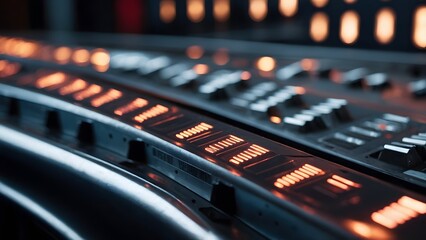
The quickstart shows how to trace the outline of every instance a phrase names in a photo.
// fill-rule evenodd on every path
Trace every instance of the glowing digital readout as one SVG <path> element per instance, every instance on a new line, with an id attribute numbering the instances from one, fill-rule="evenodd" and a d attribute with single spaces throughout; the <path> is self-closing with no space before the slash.
<path id="1" fill-rule="evenodd" d="M 159 104 L 158 104 L 139 114 L 133 118 L 135 121 L 141 123 L 145 121 L 153 118 L 168 112 L 169 110 L 169 108 Z"/>
<path id="2" fill-rule="evenodd" d="M 309 164 L 304 164 L 303 166 L 287 174 L 286 174 L 279 178 L 277 178 L 274 184 L 277 188 L 280 188 L 289 187 L 298 183 L 306 180 L 312 177 L 325 174 L 323 173 L 325 172 L 321 169 L 316 167 Z"/>
<path id="3" fill-rule="evenodd" d="M 202 122 L 192 127 L 187 129 L 176 134 L 175 136 L 179 139 L 187 139 L 196 135 L 203 133 L 212 129 L 213 129 L 213 126 L 209 124 Z"/>

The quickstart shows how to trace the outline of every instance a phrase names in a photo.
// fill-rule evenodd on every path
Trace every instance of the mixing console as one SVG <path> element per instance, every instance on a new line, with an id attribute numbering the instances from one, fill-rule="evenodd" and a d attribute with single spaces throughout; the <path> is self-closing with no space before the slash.
<path id="1" fill-rule="evenodd" d="M 266 238 L 331 238 L 420 239 L 426 211 L 426 87 L 424 55 L 356 51 L 202 39 L 147 37 L 139 41 L 124 42 L 122 47 L 114 44 L 121 39 L 110 39 L 93 45 L 94 37 L 68 45 L 4 37 L 0 39 L 0 109 L 1 125 L 42 139 L 54 137 L 68 147 L 94 155 L 97 149 L 111 153 L 103 160 L 116 164 L 124 162 L 136 164 L 135 175 L 141 169 L 150 168 L 180 184 L 207 201 L 224 214 L 240 221 Z M 18 50 L 25 46 L 32 51 L 27 56 Z M 7 136 L 2 136 L 2 141 L 7 141 Z"/>

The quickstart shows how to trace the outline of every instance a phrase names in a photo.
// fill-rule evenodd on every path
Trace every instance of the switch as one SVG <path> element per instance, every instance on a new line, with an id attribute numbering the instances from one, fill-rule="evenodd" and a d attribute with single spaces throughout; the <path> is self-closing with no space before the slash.
<path id="1" fill-rule="evenodd" d="M 283 123 L 287 126 L 295 130 L 302 132 L 310 132 L 315 131 L 315 126 L 313 122 L 311 121 L 306 121 L 302 119 L 290 117 L 286 117 L 283 119 Z"/>
<path id="2" fill-rule="evenodd" d="M 365 77 L 364 82 L 365 85 L 373 90 L 382 90 L 390 86 L 389 77 L 387 74 L 383 73 L 375 73 Z"/>
<path id="3" fill-rule="evenodd" d="M 425 97 L 426 95 L 426 79 L 422 79 L 414 82 L 411 82 L 408 87 L 409 90 L 412 95 L 417 98 L 421 97 Z"/>
<path id="4" fill-rule="evenodd" d="M 383 149 L 380 153 L 378 159 L 404 168 L 411 168 L 416 166 L 422 162 L 421 158 L 419 154 L 414 145 L 401 144 L 397 143 L 390 144 L 385 144 Z"/>
<path id="5" fill-rule="evenodd" d="M 342 122 L 347 122 L 352 120 L 351 114 L 347 108 L 348 103 L 347 102 L 347 101 L 343 99 L 339 99 L 329 98 L 325 104 L 333 108 L 333 113 L 338 120 Z"/>
<path id="6" fill-rule="evenodd" d="M 343 80 L 343 84 L 345 84 L 351 87 L 358 87 L 358 88 L 362 87 L 363 83 L 362 82 L 365 76 L 368 74 L 368 70 L 365 68 L 357 68 L 344 73 Z"/>

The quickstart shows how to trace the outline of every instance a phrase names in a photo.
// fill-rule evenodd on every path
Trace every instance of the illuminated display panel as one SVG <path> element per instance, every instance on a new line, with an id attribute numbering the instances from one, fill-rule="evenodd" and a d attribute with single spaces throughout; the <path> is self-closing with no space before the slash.
<path id="1" fill-rule="evenodd" d="M 226 150 L 239 145 L 245 142 L 245 140 L 241 138 L 237 137 L 233 135 L 230 135 L 224 139 L 219 140 L 213 143 L 210 143 L 208 146 L 204 147 L 204 150 L 208 152 L 213 154 L 216 153 Z"/>
<path id="2" fill-rule="evenodd" d="M 169 111 L 169 108 L 159 104 L 158 104 L 139 114 L 132 119 L 136 121 L 136 122 L 141 123 L 145 121 L 153 118 L 166 113 Z"/>
<path id="3" fill-rule="evenodd" d="M 148 103 L 148 101 L 142 98 L 137 98 L 128 104 L 124 106 L 117 108 L 114 112 L 115 115 L 121 116 L 130 112 L 134 111 L 147 105 Z"/>
<path id="4" fill-rule="evenodd" d="M 101 92 L 102 91 L 102 87 L 98 85 L 94 84 L 91 84 L 89 87 L 81 91 L 74 94 L 73 96 L 75 100 L 81 101 L 85 99 L 89 98 Z"/>
<path id="5" fill-rule="evenodd" d="M 323 175 L 325 172 L 321 169 L 316 167 L 309 164 L 304 164 L 303 166 L 289 173 L 284 175 L 281 177 L 276 179 L 275 183 L 274 181 L 274 186 L 281 189 L 295 185 L 298 183 L 303 182 L 315 176 Z"/>
<path id="6" fill-rule="evenodd" d="M 66 79 L 66 75 L 64 73 L 58 72 L 56 73 L 50 74 L 46 76 L 41 77 L 36 81 L 35 85 L 36 87 L 41 89 L 53 87 L 58 85 L 64 83 Z"/>
<path id="7" fill-rule="evenodd" d="M 202 133 L 204 133 L 214 128 L 213 127 L 213 126 L 209 124 L 202 122 L 192 127 L 187 129 L 176 134 L 175 133 L 176 138 L 181 139 L 188 139 L 192 137 L 196 136 Z"/>
<path id="8" fill-rule="evenodd" d="M 104 94 L 96 98 L 91 101 L 91 105 L 95 107 L 99 107 L 105 104 L 113 101 L 118 99 L 122 96 L 122 92 L 119 91 L 115 89 L 110 89 Z"/>
<path id="9" fill-rule="evenodd" d="M 397 201 L 390 204 L 382 209 L 371 214 L 371 219 L 375 222 L 389 229 L 393 229 L 399 226 L 416 217 L 421 214 L 426 214 L 426 203 L 416 200 L 407 196 L 403 196 Z"/>
<path id="10" fill-rule="evenodd" d="M 361 186 L 361 185 L 355 182 L 345 178 L 337 175 L 333 175 L 332 177 L 327 179 L 327 183 L 335 187 L 339 188 L 343 190 L 349 190 L 352 188 L 360 188 Z"/>
<path id="11" fill-rule="evenodd" d="M 80 91 L 84 89 L 88 86 L 87 82 L 81 79 L 77 79 L 71 82 L 71 83 L 64 86 L 59 89 L 59 94 L 62 95 L 67 95 Z"/>
<path id="12" fill-rule="evenodd" d="M 235 155 L 229 159 L 229 162 L 234 164 L 239 165 L 243 163 L 245 163 L 258 157 L 266 154 L 271 151 L 265 148 L 255 144 L 251 144 L 248 149 L 245 150 Z"/>

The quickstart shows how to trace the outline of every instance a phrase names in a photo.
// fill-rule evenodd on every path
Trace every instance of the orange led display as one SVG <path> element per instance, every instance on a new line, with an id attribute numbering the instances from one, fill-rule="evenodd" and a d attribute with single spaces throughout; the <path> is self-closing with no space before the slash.
<path id="1" fill-rule="evenodd" d="M 73 54 L 72 55 L 72 59 L 76 64 L 80 65 L 84 65 L 88 63 L 90 56 L 90 54 L 88 50 L 84 49 L 80 48 L 82 49 L 78 49 L 74 50 Z"/>
<path id="2" fill-rule="evenodd" d="M 158 104 L 139 114 L 133 118 L 135 121 L 141 123 L 145 121 L 163 114 L 168 112 L 169 110 L 169 108 L 159 104 Z"/>
<path id="3" fill-rule="evenodd" d="M 134 111 L 147 105 L 148 103 L 148 101 L 139 97 L 128 104 L 124 106 L 120 107 L 114 111 L 114 114 L 121 116 L 127 113 Z"/>
<path id="4" fill-rule="evenodd" d="M 300 182 L 308 179 L 314 176 L 323 175 L 324 171 L 323 170 L 313 166 L 309 164 L 304 164 L 303 166 L 281 177 L 276 179 L 274 186 L 278 187 L 279 188 L 289 187 L 296 184 Z"/>
<path id="5" fill-rule="evenodd" d="M 191 59 L 200 59 L 203 55 L 204 54 L 204 50 L 201 46 L 195 45 L 191 46 L 186 49 L 186 55 Z"/>
<path id="6" fill-rule="evenodd" d="M 230 16 L 230 0 L 215 0 L 213 6 L 213 15 L 216 21 L 220 22 L 224 22 L 228 20 Z"/>
<path id="7" fill-rule="evenodd" d="M 74 99 L 80 101 L 86 99 L 95 95 L 101 92 L 102 91 L 102 87 L 98 86 L 100 85 L 92 84 L 87 88 L 81 91 L 74 94 Z"/>
<path id="8" fill-rule="evenodd" d="M 392 229 L 416 217 L 420 214 L 426 214 L 426 203 L 416 200 L 407 196 L 403 196 L 396 202 L 390 204 L 382 209 L 371 214 L 371 219 L 375 222 L 387 228 Z"/>
<path id="9" fill-rule="evenodd" d="M 72 54 L 72 50 L 68 47 L 63 46 L 65 47 L 60 47 L 55 50 L 53 54 L 55 60 L 60 64 L 64 64 L 68 63 L 70 59 Z"/>
<path id="10" fill-rule="evenodd" d="M 232 157 L 229 161 L 230 162 L 237 165 L 244 163 L 253 159 L 253 158 L 261 156 L 269 152 L 269 150 L 258 145 L 254 144 L 251 144 L 249 148 L 243 151 Z"/>
<path id="11" fill-rule="evenodd" d="M 109 69 L 110 59 L 110 54 L 105 49 L 99 48 L 98 49 L 94 49 L 91 54 L 90 61 L 94 69 L 99 72 L 104 72 L 108 70 Z"/>
<path id="12" fill-rule="evenodd" d="M 360 188 L 361 186 L 361 185 L 350 180 L 337 175 L 333 175 L 332 177 L 327 179 L 327 183 L 341 189 L 346 190 L 350 190 L 351 187 L 356 188 Z"/>
<path id="13" fill-rule="evenodd" d="M 50 74 L 46 76 L 44 76 L 38 79 L 35 84 L 36 87 L 41 89 L 44 88 L 52 87 L 60 84 L 66 81 L 66 76 L 64 73 L 58 72 L 56 73 Z"/>
<path id="14" fill-rule="evenodd" d="M 176 15 L 176 8 L 175 1 L 173 0 L 163 0 L 161 1 L 160 2 L 160 19 L 165 23 L 169 23 L 173 21 L 175 19 Z"/>
<path id="15" fill-rule="evenodd" d="M 259 22 L 265 19 L 268 13 L 268 11 L 267 0 L 250 0 L 249 3 L 249 15 L 252 20 L 256 22 Z"/>
<path id="16" fill-rule="evenodd" d="M 66 95 L 74 93 L 82 90 L 86 88 L 88 84 L 84 80 L 80 79 L 76 79 L 71 83 L 60 88 L 59 90 L 59 94 L 62 95 Z"/>
<path id="17" fill-rule="evenodd" d="M 177 134 L 175 136 L 180 139 L 187 139 L 194 136 L 208 131 L 214 128 L 213 127 L 213 126 L 209 124 L 202 122 L 195 126 L 180 132 Z"/>
<path id="18" fill-rule="evenodd" d="M 122 96 L 122 92 L 119 91 L 115 89 L 110 89 L 104 94 L 96 98 L 91 101 L 91 105 L 95 107 L 99 107 L 105 104 L 113 101 L 120 98 Z"/>
<path id="19" fill-rule="evenodd" d="M 223 150 L 228 149 L 238 144 L 245 142 L 244 140 L 233 135 L 228 135 L 230 136 L 224 139 L 208 145 L 208 146 L 204 148 L 205 150 L 206 151 L 210 153 L 215 153 Z"/>

